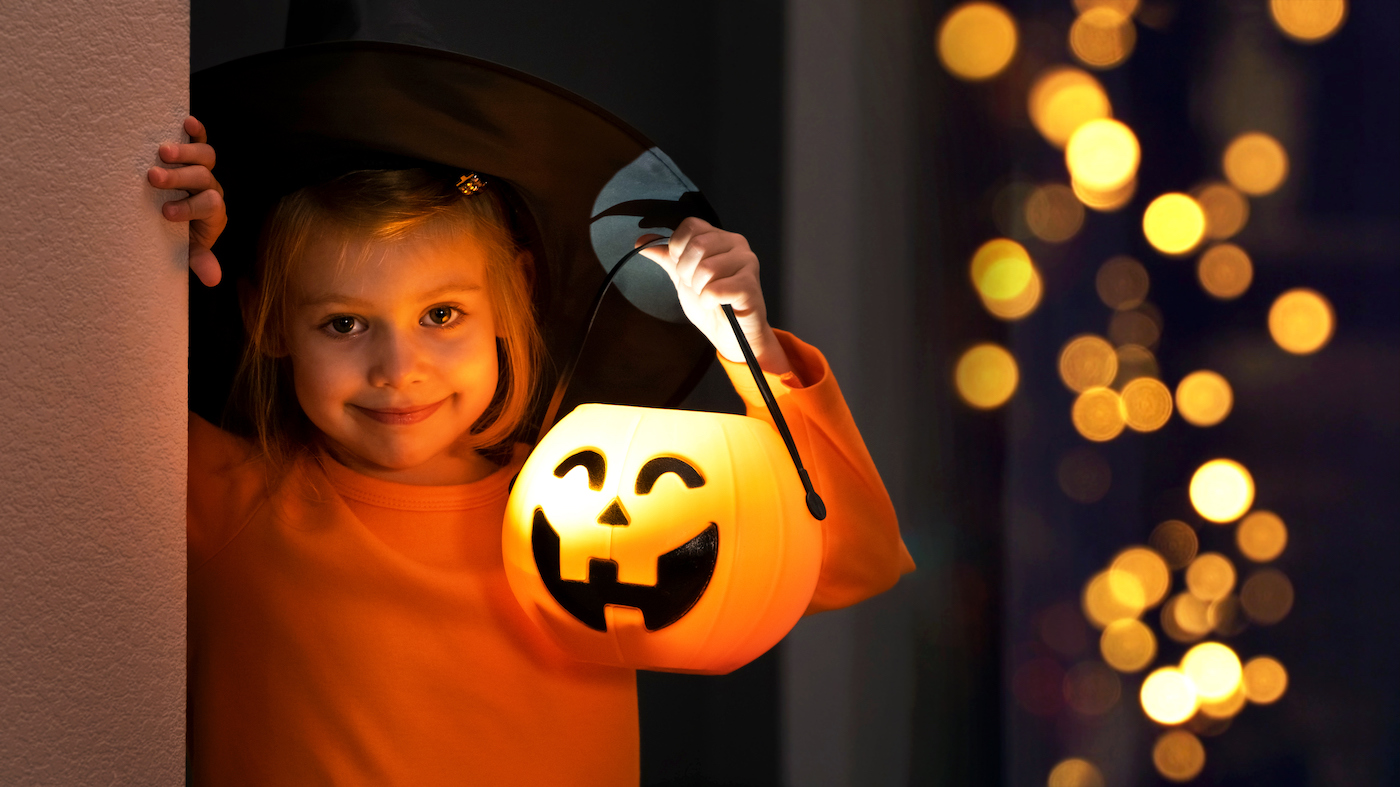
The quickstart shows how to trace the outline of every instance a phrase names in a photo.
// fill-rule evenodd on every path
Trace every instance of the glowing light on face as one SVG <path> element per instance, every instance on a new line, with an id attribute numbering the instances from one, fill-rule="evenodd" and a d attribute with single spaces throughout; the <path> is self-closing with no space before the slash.
<path id="1" fill-rule="evenodd" d="M 1250 702 L 1263 705 L 1272 703 L 1281 698 L 1286 691 L 1288 683 L 1288 675 L 1282 664 L 1269 656 L 1261 656 L 1252 659 L 1243 666 L 1243 682 L 1245 695 Z"/>
<path id="2" fill-rule="evenodd" d="M 1199 739 L 1190 732 L 1183 730 L 1172 730 L 1161 736 L 1154 746 L 1152 755 L 1154 765 L 1160 775 L 1167 779 L 1177 782 L 1187 782 L 1196 778 L 1204 768 L 1205 760 L 1205 750 Z"/>
<path id="3" fill-rule="evenodd" d="M 1072 422 L 1078 432 L 1085 438 L 1095 442 L 1105 442 L 1118 436 L 1123 430 L 1126 424 L 1119 394 L 1108 388 L 1091 388 L 1078 395 L 1074 403 L 1071 412 Z"/>
<path id="4" fill-rule="evenodd" d="M 1248 132 L 1235 138 L 1227 148 L 1223 156 L 1223 169 L 1231 184 L 1244 193 L 1255 196 L 1265 195 L 1277 190 L 1288 174 L 1288 156 L 1282 145 L 1270 135 L 1259 132 Z"/>
<path id="5" fill-rule="evenodd" d="M 1186 582 L 1189 592 L 1199 600 L 1209 602 L 1226 597 L 1233 588 L 1236 580 L 1236 573 L 1232 563 L 1221 554 L 1212 552 L 1199 555 L 1186 569 Z"/>
<path id="6" fill-rule="evenodd" d="M 1298 288 L 1284 293 L 1275 300 L 1269 312 L 1268 323 L 1270 334 L 1279 347 L 1290 353 L 1302 355 L 1314 353 L 1326 345 L 1332 336 L 1335 324 L 1334 312 L 1329 301 L 1318 292 L 1304 288 Z"/>
<path id="7" fill-rule="evenodd" d="M 1078 233 L 1085 217 L 1083 207 L 1069 187 L 1059 184 L 1048 184 L 1035 189 L 1025 203 L 1026 226 L 1040 239 L 1052 243 L 1060 243 L 1068 240 Z"/>
<path id="8" fill-rule="evenodd" d="M 1195 249 L 1204 236 L 1206 225 L 1205 213 L 1199 204 L 1187 194 L 1169 193 L 1160 196 L 1150 203 L 1143 216 L 1143 231 L 1150 244 L 1159 251 L 1168 255 L 1184 255 Z"/>
<path id="9" fill-rule="evenodd" d="M 1132 52 L 1136 41 L 1136 32 L 1130 16 L 1110 6 L 1104 5 L 1088 9 L 1081 13 L 1071 27 L 1068 36 L 1069 48 L 1079 60 L 1090 67 L 1102 69 L 1111 68 L 1124 62 Z"/>
<path id="10" fill-rule="evenodd" d="M 1240 594 L 1240 602 L 1251 621 L 1263 625 L 1270 625 L 1280 622 L 1290 612 L 1294 599 L 1294 592 L 1290 580 L 1280 571 L 1270 568 L 1256 571 L 1245 581 Z"/>
<path id="11" fill-rule="evenodd" d="M 1200 515 L 1210 521 L 1223 524 L 1234 521 L 1247 512 L 1253 503 L 1255 488 L 1252 477 L 1242 464 L 1229 459 L 1216 459 L 1203 464 L 1194 474 L 1190 483 L 1189 494 L 1192 504 Z"/>
<path id="12" fill-rule="evenodd" d="M 1104 304 L 1115 310 L 1122 311 L 1133 309 L 1142 304 L 1146 298 L 1150 285 L 1150 278 L 1145 268 L 1138 262 L 1130 257 L 1118 256 L 1110 259 L 1102 265 L 1096 275 L 1095 284 L 1097 293 Z"/>
<path id="13" fill-rule="evenodd" d="M 1149 544 L 1154 551 L 1159 554 L 1171 570 L 1185 568 L 1196 556 L 1198 548 L 1198 539 L 1194 530 L 1187 523 L 1177 520 L 1168 520 L 1158 525 L 1149 537 Z"/>
<path id="14" fill-rule="evenodd" d="M 1165 385 L 1158 380 L 1148 377 L 1140 377 L 1129 382 L 1122 390 L 1121 397 L 1125 412 L 1127 426 L 1139 432 L 1149 432 L 1158 430 L 1167 423 L 1172 412 L 1172 395 Z"/>
<path id="15" fill-rule="evenodd" d="M 990 79 L 1003 71 L 1015 56 L 1018 42 L 1017 28 L 1013 17 L 1002 6 L 987 2 L 969 2 L 954 8 L 944 18 L 936 37 L 938 54 L 945 67 L 953 75 L 964 80 L 975 81 Z"/>
<path id="16" fill-rule="evenodd" d="M 1117 356 L 1112 345 L 1100 337 L 1087 334 L 1072 338 L 1062 349 L 1058 364 L 1061 379 L 1070 390 L 1081 393 L 1090 389 L 1110 385 L 1117 373 Z"/>
<path id="17" fill-rule="evenodd" d="M 1094 77 L 1078 68 L 1059 66 L 1046 69 L 1038 74 L 1029 92 L 1028 109 L 1032 122 L 1045 139 L 1056 147 L 1063 148 L 1076 130 L 1087 121 L 1112 117 L 1111 105 L 1106 93 Z"/>
<path id="18" fill-rule="evenodd" d="M 1003 348 L 995 344 L 985 343 L 973 347 L 964 353 L 957 363 L 955 371 L 955 384 L 960 396 L 970 405 L 979 409 L 992 409 L 1003 405 L 1015 391 L 1018 380 L 1018 369 L 1014 358 Z"/>
<path id="19" fill-rule="evenodd" d="M 1251 283 L 1253 270 L 1250 258 L 1241 248 L 1233 244 L 1223 243 L 1209 248 L 1199 259 L 1197 269 L 1198 279 L 1205 290 L 1214 297 L 1223 300 L 1230 300 L 1238 297 L 1246 291 Z"/>
<path id="20" fill-rule="evenodd" d="M 1236 532 L 1236 540 L 1241 553 L 1252 561 L 1261 563 L 1273 560 L 1282 553 L 1287 543 L 1287 529 L 1282 519 L 1275 513 L 1268 511 L 1254 511 L 1242 520 Z"/>
<path id="21" fill-rule="evenodd" d="M 1304 43 L 1317 43 L 1330 37 L 1340 28 L 1346 17 L 1347 7 L 1345 0 L 1270 0 L 1270 11 L 1275 23 L 1285 35 Z"/>
<path id="22" fill-rule="evenodd" d="M 1234 651 L 1224 644 L 1216 642 L 1205 642 L 1192 647 L 1183 657 L 1180 669 L 1193 683 L 1200 698 L 1205 701 L 1215 702 L 1227 699 L 1239 688 L 1243 677 L 1241 663 Z"/>
<path id="23" fill-rule="evenodd" d="M 1140 701 L 1147 716 L 1160 724 L 1173 725 L 1186 721 L 1197 711 L 1199 701 L 1195 686 L 1190 678 L 1181 671 L 1173 667 L 1163 667 L 1153 672 L 1144 680 L 1140 692 Z"/>
<path id="24" fill-rule="evenodd" d="M 1195 198 L 1206 214 L 1206 237 L 1215 240 L 1223 240 L 1233 236 L 1243 229 L 1249 218 L 1249 202 L 1237 189 L 1219 182 L 1206 185 L 1195 193 Z"/>
<path id="25" fill-rule="evenodd" d="M 1066 147 L 1066 162 L 1074 181 L 1095 192 L 1111 192 L 1128 184 L 1134 179 L 1140 160 L 1140 147 L 1135 134 L 1123 123 L 1109 119 L 1099 119 L 1086 122 L 1073 132 Z"/>
<path id="26" fill-rule="evenodd" d="M 1178 385 L 1176 392 L 1176 408 L 1187 422 L 1200 427 L 1208 427 L 1220 423 L 1231 412 L 1233 401 L 1232 390 L 1225 378 L 1214 372 L 1207 370 L 1200 370 L 1187 375 Z"/>
<path id="27" fill-rule="evenodd" d="M 1140 671 L 1149 665 L 1155 657 L 1157 650 L 1156 639 L 1151 630 L 1139 620 L 1116 620 L 1103 631 L 1100 642 L 1100 649 L 1105 662 L 1118 671 L 1128 673 Z"/>
<path id="28" fill-rule="evenodd" d="M 1088 761 L 1080 758 L 1072 758 L 1059 762 L 1050 773 L 1047 780 L 1047 787 L 1104 787 L 1104 781 L 1102 775 L 1097 767 Z"/>

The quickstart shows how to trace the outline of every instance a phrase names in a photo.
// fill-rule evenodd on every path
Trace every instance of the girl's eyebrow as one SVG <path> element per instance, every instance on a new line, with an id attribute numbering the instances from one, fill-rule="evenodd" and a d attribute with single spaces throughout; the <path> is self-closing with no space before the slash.
<path id="1" fill-rule="evenodd" d="M 302 308 L 309 308 L 332 304 L 341 304 L 364 308 L 373 307 L 372 303 L 355 297 L 334 293 L 329 293 L 302 302 Z M 424 301 L 431 300 L 448 293 L 455 292 L 469 292 L 483 290 L 482 285 L 466 283 L 451 283 L 421 294 L 417 300 Z"/>

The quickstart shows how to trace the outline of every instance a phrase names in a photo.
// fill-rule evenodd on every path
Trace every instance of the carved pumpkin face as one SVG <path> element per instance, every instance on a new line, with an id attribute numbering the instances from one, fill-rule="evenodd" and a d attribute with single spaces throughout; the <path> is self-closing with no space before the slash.
<path id="1" fill-rule="evenodd" d="M 523 466 L 510 495 L 503 531 L 504 568 L 513 591 L 526 613 L 568 653 L 581 660 L 644 669 L 720 674 L 729 672 L 762 654 L 791 629 L 810 600 L 821 564 L 822 528 L 806 511 L 802 488 L 780 437 L 771 425 L 757 419 L 723 414 L 592 404 L 580 406 L 551 429 Z"/>

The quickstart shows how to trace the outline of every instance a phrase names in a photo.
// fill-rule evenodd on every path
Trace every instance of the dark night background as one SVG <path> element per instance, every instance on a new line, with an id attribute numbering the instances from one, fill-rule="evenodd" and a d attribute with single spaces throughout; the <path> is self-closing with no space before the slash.
<path id="1" fill-rule="evenodd" d="M 729 228 L 747 235 L 761 262 L 771 319 L 825 350 L 891 491 L 918 571 L 880 599 L 803 622 L 782 646 L 732 675 L 716 678 L 639 673 L 644 784 L 1043 784 L 1052 765 L 1068 756 L 1098 757 L 1109 785 L 1161 784 L 1149 757 L 1157 729 L 1135 705 L 1140 676 L 1123 676 L 1123 701 L 1107 716 L 1088 720 L 1062 708 L 1032 714 L 1016 696 L 1012 679 L 1027 660 L 1046 656 L 1035 622 L 1054 603 L 1076 603 L 1084 580 L 1166 518 L 1197 522 L 1183 488 L 1199 462 L 1225 454 L 1248 465 L 1259 487 L 1257 505 L 1283 514 L 1291 541 L 1275 564 L 1291 578 L 1297 599 L 1288 618 L 1229 639 L 1242 654 L 1270 653 L 1289 668 L 1290 690 L 1276 705 L 1248 707 L 1224 734 L 1205 738 L 1207 764 L 1196 785 L 1389 785 L 1400 779 L 1400 615 L 1394 603 L 1400 540 L 1400 298 L 1400 5 L 1357 1 L 1337 35 L 1314 46 L 1287 41 L 1269 23 L 1266 0 L 1146 2 L 1134 52 L 1124 65 L 1098 74 L 1120 118 L 1137 132 L 1144 152 L 1137 196 L 1122 212 L 1088 214 L 1083 231 L 1062 245 L 1025 241 L 1045 280 L 1046 295 L 1034 315 L 1011 325 L 988 317 L 967 281 L 966 262 L 980 243 L 999 235 L 994 198 L 1011 181 L 1065 181 L 1063 158 L 1037 135 L 1025 115 L 1026 86 L 1043 65 L 1072 61 L 1063 39 L 1075 12 L 1070 0 L 1006 1 L 1021 30 L 1020 50 L 1006 73 L 984 84 L 956 81 L 940 65 L 932 41 L 950 3 L 914 0 L 515 2 L 336 0 L 193 0 L 191 58 L 194 70 L 290 43 L 347 38 L 393 40 L 451 49 L 527 71 L 599 103 L 650 136 L 703 189 Z M 1055 356 L 1073 334 L 1104 331 L 1109 316 L 1092 285 L 1100 262 L 1122 252 L 1146 262 L 1165 328 L 1157 356 L 1168 383 L 1202 366 L 1222 371 L 1235 387 L 1236 409 L 1221 426 L 1197 430 L 1176 418 L 1158 433 L 1127 435 L 1097 448 L 1114 472 L 1110 492 L 1093 505 L 1074 502 L 1058 489 L 1054 470 L 1064 453 L 1084 444 L 1066 417 L 1073 397 L 1056 376 Z M 1255 260 L 1255 282 L 1239 301 L 1217 302 L 1201 292 L 1190 263 L 1156 255 L 1135 223 L 1152 196 L 1218 177 L 1218 152 L 1235 132 L 1267 123 L 1289 150 L 1291 171 L 1282 190 L 1257 200 L 1239 242 Z M 1322 291 L 1337 310 L 1337 333 L 1319 354 L 1295 357 L 1277 350 L 1264 326 L 1273 298 L 1300 285 Z M 1017 356 L 1022 381 L 1009 406 L 982 414 L 963 406 L 951 389 L 952 365 L 965 347 L 996 340 Z M 736 401 L 712 375 L 689 403 L 698 408 L 730 409 Z M 1201 528 L 1202 550 L 1227 548 L 1226 530 Z M 1173 662 L 1184 648 L 1160 637 L 1163 656 Z"/>

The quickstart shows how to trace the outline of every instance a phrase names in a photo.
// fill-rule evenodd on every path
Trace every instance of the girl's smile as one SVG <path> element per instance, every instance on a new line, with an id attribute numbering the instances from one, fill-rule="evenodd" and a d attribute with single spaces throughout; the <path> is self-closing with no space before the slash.
<path id="1" fill-rule="evenodd" d="M 420 406 L 409 406 L 394 408 L 371 409 L 360 405 L 350 405 L 370 418 L 385 424 L 398 425 L 406 425 L 418 423 L 430 417 L 446 399 L 440 401 Z"/>

